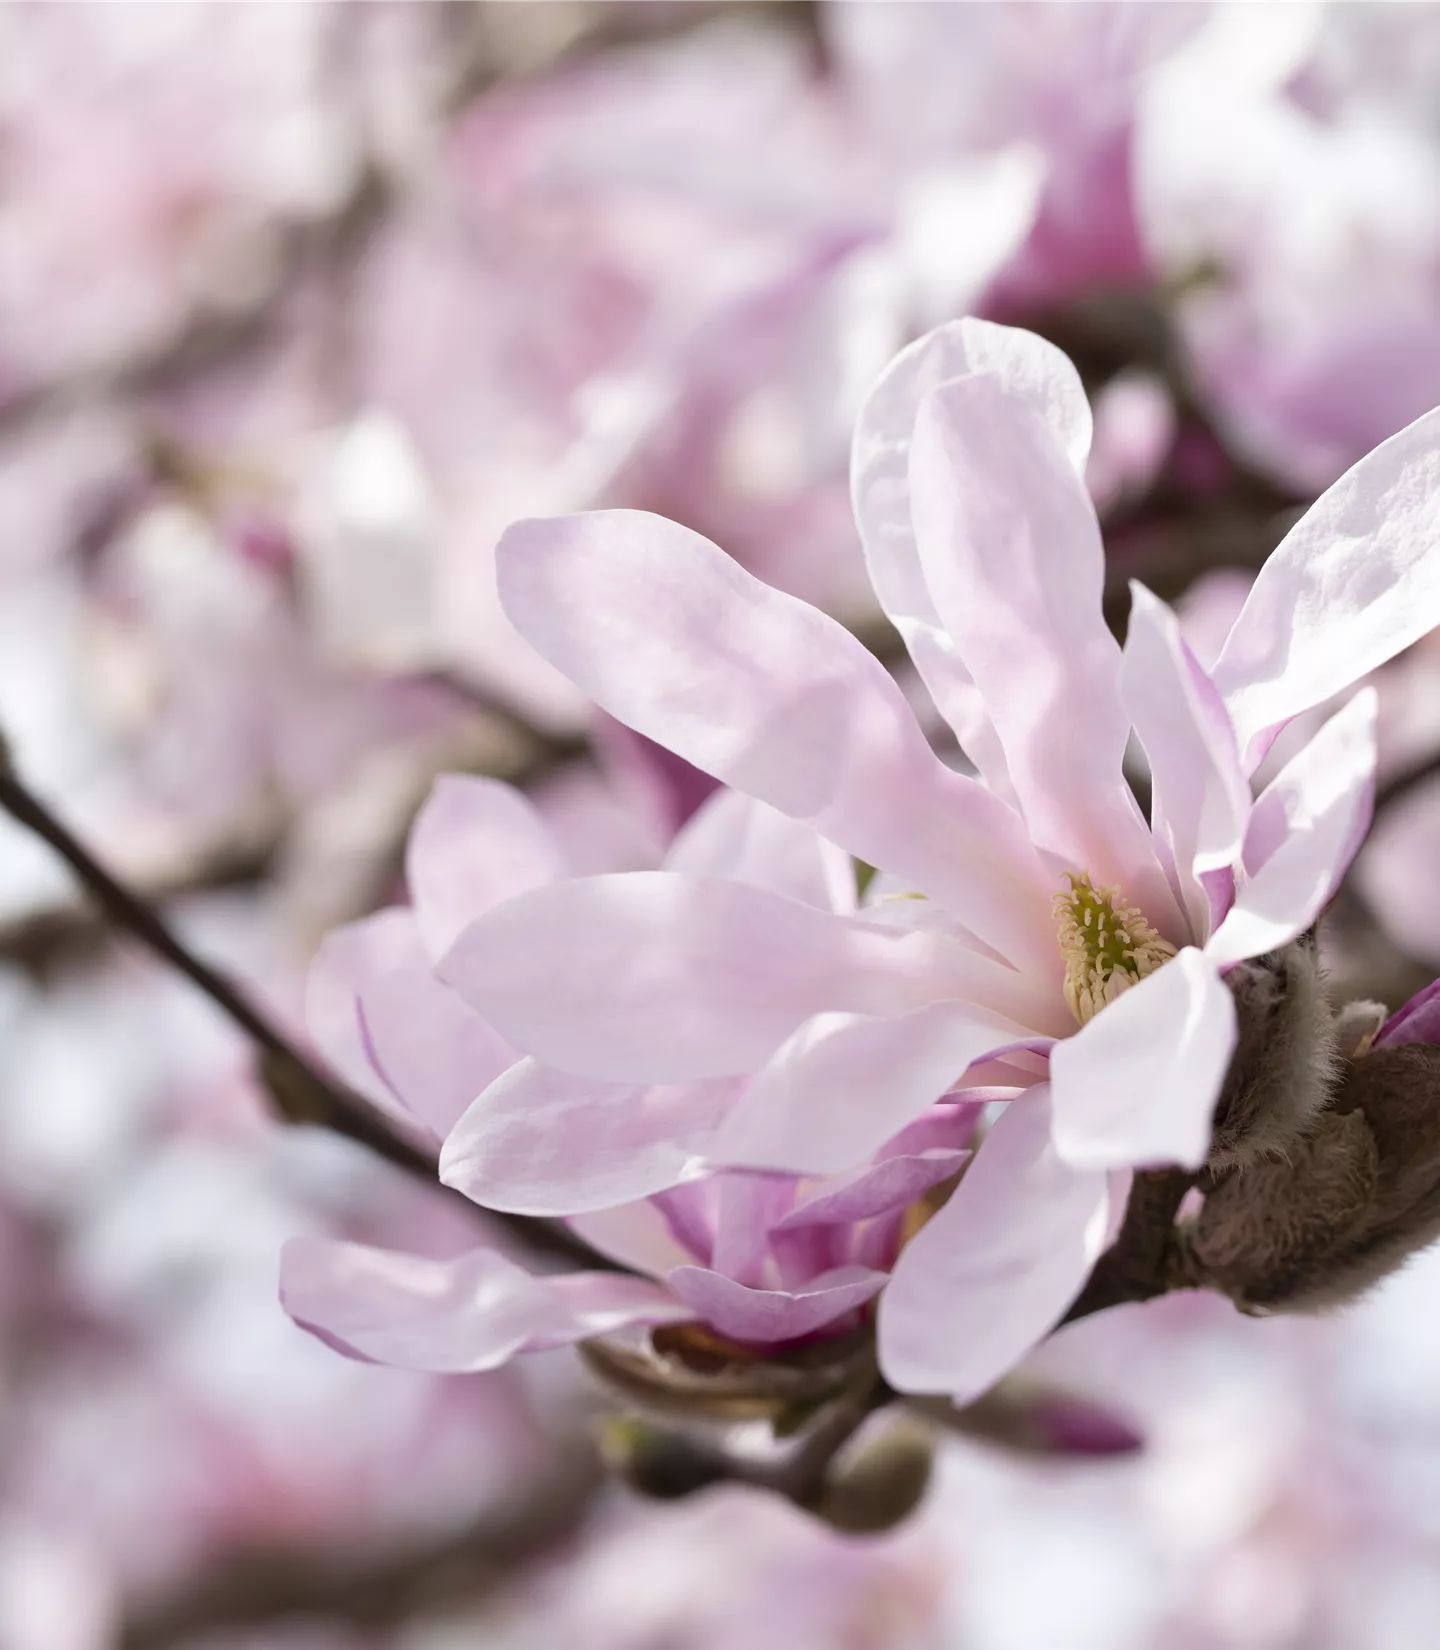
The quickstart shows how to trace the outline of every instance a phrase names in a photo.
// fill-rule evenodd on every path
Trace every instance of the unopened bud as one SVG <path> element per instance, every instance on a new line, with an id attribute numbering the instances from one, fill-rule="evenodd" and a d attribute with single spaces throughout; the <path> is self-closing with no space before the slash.
<path id="1" fill-rule="evenodd" d="M 831 1461 L 820 1490 L 810 1506 L 815 1515 L 838 1530 L 852 1534 L 879 1534 L 894 1528 L 917 1508 L 928 1490 L 933 1464 L 933 1439 L 929 1428 L 917 1418 L 900 1414 L 861 1434 Z"/>
<path id="2" fill-rule="evenodd" d="M 1215 1172 L 1230 1170 L 1289 1149 L 1292 1142 L 1307 1132 L 1324 1107 L 1339 1072 L 1339 1036 L 1333 1012 L 1324 997 L 1312 938 L 1307 935 L 1277 950 L 1235 965 L 1225 977 L 1236 1006 L 1237 1042 L 1216 1109 L 1208 1168 Z"/>
<path id="3" fill-rule="evenodd" d="M 1250 1311 L 1316 1311 L 1352 1300 L 1440 1235 L 1440 1047 L 1420 1042 L 1376 1048 L 1347 1066 L 1340 1084 L 1309 1132 L 1291 1141 L 1285 1155 L 1253 1162 L 1221 1178 L 1209 1188 L 1203 1207 L 1182 1240 L 1189 1282 L 1218 1288 Z"/>
<path id="4" fill-rule="evenodd" d="M 657 1500 L 679 1500 L 727 1477 L 725 1465 L 693 1439 L 680 1432 L 664 1430 L 629 1416 L 605 1416 L 595 1427 L 596 1442 L 607 1467 L 638 1493 Z"/>

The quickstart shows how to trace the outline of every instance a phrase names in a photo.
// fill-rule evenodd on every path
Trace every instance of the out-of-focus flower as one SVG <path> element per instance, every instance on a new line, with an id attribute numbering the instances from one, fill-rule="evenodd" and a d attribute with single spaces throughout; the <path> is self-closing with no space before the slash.
<path id="1" fill-rule="evenodd" d="M 1144 91 L 1138 126 L 1136 168 L 1144 236 L 1160 276 L 1179 288 L 1177 317 L 1202 392 L 1239 448 L 1276 475 L 1302 489 L 1315 490 L 1440 399 L 1440 145 L 1428 125 L 1435 89 L 1424 108 L 1389 90 L 1405 67 L 1326 84 L 1326 65 L 1344 56 L 1344 34 L 1391 33 L 1416 77 L 1431 74 L 1422 43 L 1433 14 L 1375 11 L 1369 23 L 1342 7 L 1217 8 L 1205 29 L 1163 66 Z"/>
<path id="2" fill-rule="evenodd" d="M 1252 800 L 1248 778 L 1285 722 L 1336 693 L 1431 628 L 1440 598 L 1424 517 L 1436 488 L 1436 419 L 1424 419 L 1376 451 L 1319 500 L 1267 563 L 1210 674 L 1188 656 L 1169 611 L 1138 588 L 1124 655 L 1100 618 L 1101 540 L 1079 475 L 1089 444 L 1089 408 L 1066 358 L 1031 335 L 969 321 L 941 330 L 900 356 L 869 399 L 856 442 L 855 499 L 878 596 L 984 782 L 951 772 L 931 755 L 895 687 L 858 644 L 822 616 L 756 583 L 704 539 L 658 519 L 624 512 L 519 525 L 501 547 L 501 595 L 522 633 L 611 713 L 718 778 L 792 816 L 886 873 L 878 888 L 925 898 L 882 901 L 851 917 L 675 871 L 557 884 L 506 903 L 463 931 L 441 972 L 507 1038 L 560 1070 L 618 1083 L 740 1082 L 709 1158 L 789 1174 L 848 1171 L 963 1078 L 1033 1086 L 995 1125 L 955 1196 L 904 1253 L 880 1309 L 882 1362 L 897 1386 L 972 1395 L 991 1383 L 1063 1311 L 1113 1230 L 1117 1171 L 1162 1161 L 1199 1165 L 1234 1037 L 1234 1007 L 1220 972 L 1309 928 L 1353 855 L 1369 819 L 1374 697 L 1358 695 Z M 1135 807 L 1120 765 L 1133 726 L 1151 762 L 1153 830 Z"/>

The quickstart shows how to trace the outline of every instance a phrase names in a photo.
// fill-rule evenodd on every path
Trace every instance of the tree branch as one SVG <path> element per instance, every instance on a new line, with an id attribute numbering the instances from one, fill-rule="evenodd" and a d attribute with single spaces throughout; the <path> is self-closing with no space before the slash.
<path id="1" fill-rule="evenodd" d="M 257 1048 L 263 1084 L 282 1117 L 288 1122 L 321 1127 L 354 1141 L 440 1192 L 434 1158 L 394 1132 L 368 1101 L 328 1076 L 232 981 L 190 949 L 152 907 L 117 880 L 19 778 L 6 752 L 0 747 L 0 808 L 47 843 L 66 863 L 112 927 L 135 938 L 205 994 Z M 486 1211 L 489 1216 L 514 1232 L 531 1249 L 590 1269 L 623 1270 L 579 1240 L 560 1223 Z"/>

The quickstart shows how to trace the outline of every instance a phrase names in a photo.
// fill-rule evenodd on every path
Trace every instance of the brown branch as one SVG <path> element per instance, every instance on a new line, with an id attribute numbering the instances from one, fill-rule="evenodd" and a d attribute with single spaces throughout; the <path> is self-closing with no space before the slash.
<path id="1" fill-rule="evenodd" d="M 135 938 L 207 996 L 257 1048 L 262 1082 L 281 1116 L 288 1122 L 322 1127 L 362 1145 L 440 1192 L 434 1157 L 396 1133 L 365 1099 L 328 1076 L 232 981 L 190 949 L 153 908 L 115 878 L 19 778 L 5 753 L 0 749 L 0 808 L 47 843 L 63 859 L 112 927 Z M 562 1223 L 486 1211 L 489 1216 L 515 1233 L 531 1250 L 592 1269 L 621 1270 L 570 1233 Z"/>
<path id="2" fill-rule="evenodd" d="M 1122 1227 L 1113 1246 L 1103 1254 L 1078 1298 L 1061 1320 L 1062 1326 L 1118 1305 L 1146 1301 L 1170 1292 L 1175 1285 L 1170 1266 L 1176 1215 L 1188 1190 L 1195 1182 L 1195 1176 L 1179 1170 L 1157 1170 L 1136 1174 Z"/>
<path id="3" fill-rule="evenodd" d="M 1374 810 L 1376 814 L 1415 791 L 1431 779 L 1440 776 L 1440 751 L 1436 751 L 1414 761 L 1394 773 L 1377 785 L 1374 798 Z"/>
<path id="4" fill-rule="evenodd" d="M 167 1650 L 204 1633 L 277 1624 L 287 1620 L 341 1622 L 368 1629 L 396 1628 L 416 1612 L 477 1605 L 513 1584 L 528 1566 L 544 1560 L 581 1528 L 604 1481 L 599 1462 L 588 1447 L 572 1446 L 519 1503 L 509 1501 L 460 1532 L 377 1551 L 355 1551 L 330 1545 L 259 1547 L 223 1554 L 168 1595 L 143 1601 L 125 1623 L 119 1639 L 120 1650 Z"/>

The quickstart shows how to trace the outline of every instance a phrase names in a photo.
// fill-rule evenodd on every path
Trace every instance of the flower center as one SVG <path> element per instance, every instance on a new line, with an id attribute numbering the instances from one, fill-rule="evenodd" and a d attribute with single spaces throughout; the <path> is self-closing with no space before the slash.
<path id="1" fill-rule="evenodd" d="M 1175 949 L 1150 926 L 1138 909 L 1123 902 L 1117 887 L 1094 888 L 1089 874 L 1066 873 L 1071 888 L 1052 896 L 1060 949 L 1065 963 L 1064 994 L 1071 1011 L 1082 1027 L 1106 1005 L 1175 955 Z"/>

